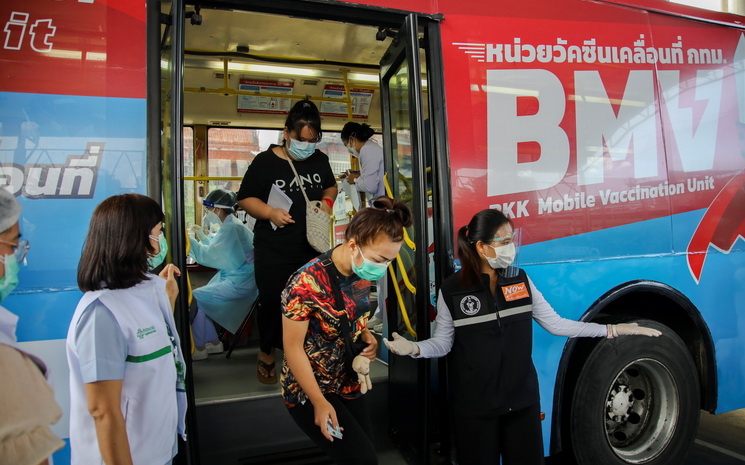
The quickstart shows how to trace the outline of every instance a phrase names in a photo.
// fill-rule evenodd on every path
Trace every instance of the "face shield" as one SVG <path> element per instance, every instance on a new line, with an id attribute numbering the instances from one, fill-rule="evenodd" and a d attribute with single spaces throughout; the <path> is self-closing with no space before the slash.
<path id="1" fill-rule="evenodd" d="M 519 254 L 522 232 L 520 228 L 516 228 L 509 234 L 499 237 L 494 238 L 489 245 L 495 252 L 495 258 L 486 257 L 492 267 L 499 270 L 501 275 L 506 278 L 512 278 L 517 276 L 519 272 Z"/>
<path id="2" fill-rule="evenodd" d="M 220 217 L 212 210 L 217 209 L 224 209 L 232 211 L 233 207 L 224 205 L 207 200 L 202 201 L 203 208 L 202 227 L 205 234 L 215 234 L 222 224 Z"/>

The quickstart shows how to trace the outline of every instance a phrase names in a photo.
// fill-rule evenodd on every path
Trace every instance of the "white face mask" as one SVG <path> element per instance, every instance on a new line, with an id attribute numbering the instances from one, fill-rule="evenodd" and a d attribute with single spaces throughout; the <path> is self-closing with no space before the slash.
<path id="1" fill-rule="evenodd" d="M 356 158 L 359 158 L 360 154 L 357 150 L 351 140 L 347 146 L 347 148 L 350 154 L 351 155 Z"/>
<path id="2" fill-rule="evenodd" d="M 484 254 L 484 256 L 492 269 L 504 269 L 511 265 L 515 258 L 516 250 L 514 243 L 511 243 L 506 245 L 497 247 L 485 244 L 495 250 L 495 257 L 489 257 Z"/>

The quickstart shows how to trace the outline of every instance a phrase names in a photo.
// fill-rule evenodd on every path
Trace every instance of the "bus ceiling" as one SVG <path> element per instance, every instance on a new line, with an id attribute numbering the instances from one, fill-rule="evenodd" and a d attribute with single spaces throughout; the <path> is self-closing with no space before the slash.
<path id="1" fill-rule="evenodd" d="M 366 119 L 351 115 L 325 117 L 324 129 L 339 130 L 347 120 L 353 119 L 368 123 L 377 130 L 381 130 L 379 79 L 379 62 L 393 41 L 397 40 L 397 30 L 387 24 L 365 25 L 347 21 L 309 19 L 279 14 L 207 8 L 200 2 L 200 24 L 192 24 L 189 19 L 185 19 L 184 82 L 184 124 L 198 124 L 247 127 L 282 127 L 283 115 L 240 110 L 241 100 L 252 96 L 300 99 L 307 96 L 318 103 L 325 101 L 352 101 L 351 91 L 371 92 L 372 97 Z M 188 7 L 187 12 L 196 12 L 195 7 Z M 258 84 L 266 84 L 262 89 L 256 89 Z"/>

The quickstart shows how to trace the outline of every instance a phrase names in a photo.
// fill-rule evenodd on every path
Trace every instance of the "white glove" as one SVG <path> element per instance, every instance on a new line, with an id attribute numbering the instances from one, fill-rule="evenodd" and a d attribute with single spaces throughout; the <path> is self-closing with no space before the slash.
<path id="1" fill-rule="evenodd" d="M 395 331 L 392 335 L 392 342 L 384 338 L 383 341 L 387 348 L 393 353 L 397 355 L 416 355 L 419 353 L 419 349 L 417 345 L 413 342 L 406 339 L 398 334 Z"/>
<path id="2" fill-rule="evenodd" d="M 369 373 L 370 369 L 369 367 L 371 362 L 370 359 L 362 355 L 357 355 L 353 360 L 352 367 L 358 375 L 358 381 L 361 387 L 361 393 L 364 394 L 368 391 L 372 389 L 372 384 L 371 379 Z"/>
<path id="3" fill-rule="evenodd" d="M 195 224 L 189 227 L 190 231 L 194 232 L 199 239 L 202 240 L 206 237 L 203 231 L 203 229 L 201 225 Z"/>
<path id="4" fill-rule="evenodd" d="M 608 338 L 612 338 L 627 335 L 639 335 L 653 337 L 659 337 L 662 333 L 658 330 L 640 326 L 636 323 L 620 323 L 622 324 L 608 325 Z"/>

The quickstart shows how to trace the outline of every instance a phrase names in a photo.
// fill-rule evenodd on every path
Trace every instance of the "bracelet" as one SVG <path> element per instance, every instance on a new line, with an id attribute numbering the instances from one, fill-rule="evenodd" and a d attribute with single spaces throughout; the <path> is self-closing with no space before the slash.
<path id="1" fill-rule="evenodd" d="M 329 208 L 333 209 L 334 201 L 329 198 L 325 197 L 324 196 L 321 200 L 325 201 L 329 207 Z"/>

